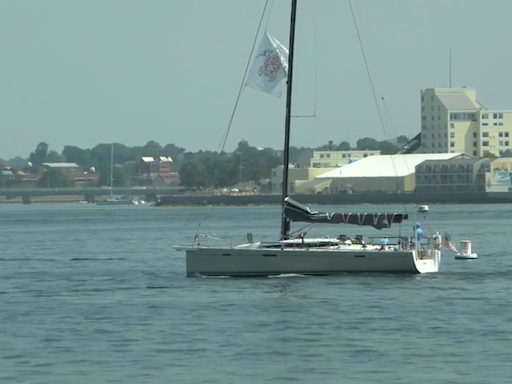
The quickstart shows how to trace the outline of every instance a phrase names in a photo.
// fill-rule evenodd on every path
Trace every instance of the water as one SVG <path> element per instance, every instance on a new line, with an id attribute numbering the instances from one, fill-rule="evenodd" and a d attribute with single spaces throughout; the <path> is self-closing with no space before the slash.
<path id="1" fill-rule="evenodd" d="M 176 244 L 190 244 L 200 221 L 202 232 L 215 232 L 217 236 L 243 238 L 248 230 L 269 237 L 278 232 L 279 214 L 278 207 L 154 209 L 146 206 L 42 205 L 0 205 L 0 383 L 124 383 L 366 383 L 509 383 L 512 339 L 512 313 L 510 309 L 512 266 L 509 242 L 507 206 L 432 206 L 426 220 L 420 217 L 423 227 L 449 231 L 455 241 L 470 237 L 479 260 L 457 262 L 449 252 L 444 252 L 441 272 L 434 275 L 401 276 L 385 275 L 240 279 L 185 278 L 184 256 L 170 248 Z M 351 235 L 376 232 L 340 226 L 321 229 Z M 404 208 L 360 206 L 337 209 L 383 211 Z"/>

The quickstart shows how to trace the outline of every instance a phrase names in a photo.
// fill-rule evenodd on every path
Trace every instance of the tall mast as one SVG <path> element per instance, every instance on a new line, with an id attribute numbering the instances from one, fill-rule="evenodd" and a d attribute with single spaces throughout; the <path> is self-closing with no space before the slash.
<path id="1" fill-rule="evenodd" d="M 113 155 L 114 145 L 112 142 L 111 147 L 111 165 L 110 180 L 110 184 L 111 196 L 113 196 L 113 182 L 114 178 L 113 173 L 114 166 L 113 159 Z"/>
<path id="2" fill-rule="evenodd" d="M 289 161 L 290 134 L 291 122 L 292 93 L 293 77 L 294 49 L 296 23 L 297 5 L 297 0 L 291 0 L 291 16 L 290 21 L 289 44 L 288 70 L 287 79 L 287 95 L 286 104 L 285 127 L 284 149 L 283 160 L 284 160 L 283 167 L 282 203 L 283 208 L 281 226 L 281 239 L 288 239 L 290 228 L 290 221 L 285 217 L 284 212 L 285 198 L 288 197 Z"/>

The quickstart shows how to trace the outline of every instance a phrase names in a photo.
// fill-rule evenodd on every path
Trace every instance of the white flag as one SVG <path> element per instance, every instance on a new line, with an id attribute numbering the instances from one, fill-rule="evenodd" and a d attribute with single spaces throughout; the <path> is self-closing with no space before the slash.
<path id="1" fill-rule="evenodd" d="M 253 62 L 251 70 L 245 84 L 247 86 L 272 95 L 280 98 L 285 88 L 288 69 L 288 50 L 278 40 L 266 33 L 265 33 Z"/>

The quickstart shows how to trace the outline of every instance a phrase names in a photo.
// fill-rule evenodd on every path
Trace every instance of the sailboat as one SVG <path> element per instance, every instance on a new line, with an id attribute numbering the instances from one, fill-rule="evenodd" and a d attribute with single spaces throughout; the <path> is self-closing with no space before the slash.
<path id="1" fill-rule="evenodd" d="M 114 167 L 113 156 L 114 146 L 112 143 L 111 148 L 111 159 L 110 182 L 110 198 L 105 199 L 96 201 L 96 205 L 137 205 L 138 201 L 130 196 L 131 194 L 127 196 L 115 197 L 113 194 L 113 179 L 114 181 L 113 173 Z"/>
<path id="2" fill-rule="evenodd" d="M 293 200 L 288 194 L 288 183 L 294 53 L 295 32 L 298 0 L 291 0 L 291 17 L 289 37 L 289 51 L 272 36 L 265 32 L 245 85 L 275 96 L 279 98 L 286 85 L 286 102 L 283 168 L 281 229 L 279 239 L 272 242 L 254 242 L 252 233 L 248 233 L 246 244 L 223 246 L 209 246 L 202 244 L 206 235 L 196 234 L 192 246 L 177 246 L 173 248 L 186 252 L 186 276 L 263 276 L 289 274 L 314 275 L 330 275 L 350 273 L 432 273 L 438 271 L 441 259 L 441 237 L 437 232 L 432 236 L 424 236 L 418 222 L 413 227 L 415 236 L 400 236 L 364 240 L 363 236 L 356 236 L 354 240 L 343 236 L 332 238 L 308 238 L 307 233 L 291 234 L 291 222 L 302 222 L 310 224 L 342 224 L 373 228 L 378 230 L 391 227 L 394 223 L 398 225 L 408 219 L 408 214 L 394 213 L 322 213 L 313 211 L 308 207 Z"/>

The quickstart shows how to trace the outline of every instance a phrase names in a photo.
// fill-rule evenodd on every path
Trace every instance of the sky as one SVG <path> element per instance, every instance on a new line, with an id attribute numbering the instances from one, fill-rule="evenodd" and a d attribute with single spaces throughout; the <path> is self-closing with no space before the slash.
<path id="1" fill-rule="evenodd" d="M 128 145 L 142 145 L 151 139 L 164 144 L 172 143 L 190 150 L 217 150 L 228 125 L 243 78 L 266 0 L 94 0 L 80 1 L 58 0 L 0 0 L 0 158 L 25 157 L 42 141 L 49 143 L 50 149 L 61 151 L 64 145 L 75 145 L 85 148 L 101 143 L 119 142 Z M 509 17 L 512 7 L 511 0 L 351 0 L 374 86 L 384 120 L 381 124 L 356 33 L 348 0 L 299 0 L 298 9 L 293 104 L 293 115 L 311 115 L 315 118 L 293 118 L 291 144 L 297 146 L 321 146 L 332 140 L 336 143 L 346 140 L 354 144 L 358 138 L 368 136 L 383 140 L 402 135 L 414 135 L 420 131 L 420 89 L 448 86 L 450 47 L 452 51 L 452 87 L 477 87 L 479 101 L 491 109 L 512 109 L 510 66 L 512 51 Z M 277 98 L 246 87 L 237 107 L 226 146 L 231 151 L 242 138 L 254 146 L 283 148 L 285 97 Z M 263 23 L 269 33 L 288 47 L 290 0 L 275 0 Z"/>

